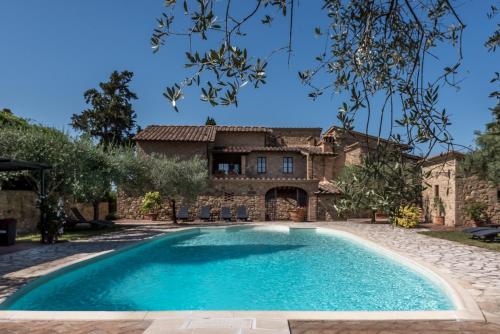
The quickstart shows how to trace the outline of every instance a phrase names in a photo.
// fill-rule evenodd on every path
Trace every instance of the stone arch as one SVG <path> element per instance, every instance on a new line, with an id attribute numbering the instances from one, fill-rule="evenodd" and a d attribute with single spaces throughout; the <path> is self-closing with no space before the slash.
<path id="1" fill-rule="evenodd" d="M 268 190 L 265 195 L 265 221 L 289 220 L 289 211 L 298 207 L 302 207 L 308 210 L 308 193 L 302 188 L 290 186 L 281 186 L 277 187 L 274 187 Z M 307 218 L 307 211 L 306 216 Z"/>

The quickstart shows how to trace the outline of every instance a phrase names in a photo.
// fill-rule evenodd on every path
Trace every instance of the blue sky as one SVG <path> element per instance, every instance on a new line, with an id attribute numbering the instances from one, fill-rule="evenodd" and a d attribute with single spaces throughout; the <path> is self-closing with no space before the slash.
<path id="1" fill-rule="evenodd" d="M 191 90 L 180 105 L 181 113 L 175 113 L 161 94 L 166 86 L 183 79 L 187 72 L 183 67 L 187 42 L 182 40 L 173 41 L 156 54 L 152 54 L 149 40 L 156 18 L 163 10 L 163 0 L 89 0 L 81 1 L 53 0 L 49 1 L 27 0 L 1 0 L 0 6 L 0 107 L 10 108 L 18 115 L 36 120 L 40 123 L 70 130 L 70 116 L 85 109 L 83 92 L 106 80 L 113 70 L 130 70 L 136 74 L 130 87 L 140 96 L 134 104 L 138 122 L 143 127 L 152 124 L 202 124 L 208 115 L 214 117 L 219 124 L 322 127 L 326 129 L 336 122 L 336 112 L 342 100 L 340 96 L 326 97 L 314 102 L 307 98 L 308 90 L 297 80 L 297 71 L 309 67 L 322 42 L 314 37 L 313 30 L 320 16 L 320 1 L 302 2 L 296 18 L 301 24 L 296 26 L 294 44 L 299 46 L 288 68 L 285 55 L 278 55 L 269 63 L 268 84 L 257 90 L 247 85 L 240 98 L 239 108 L 225 107 L 213 108 L 199 100 L 199 90 Z M 464 37 L 464 57 L 461 90 L 449 89 L 441 91 L 441 103 L 452 115 L 452 134 L 458 143 L 468 145 L 472 144 L 474 130 L 483 129 L 485 123 L 491 120 L 490 108 L 494 101 L 487 96 L 495 88 L 488 82 L 498 69 L 498 54 L 488 53 L 482 44 L 494 28 L 494 23 L 485 18 L 490 1 L 461 0 L 457 10 L 467 25 Z M 268 49 L 286 44 L 286 26 L 276 21 L 272 30 L 256 27 L 257 33 L 244 42 L 250 50 Z M 440 54 L 442 60 L 452 59 L 455 54 Z M 436 66 L 429 71 L 441 69 Z"/>

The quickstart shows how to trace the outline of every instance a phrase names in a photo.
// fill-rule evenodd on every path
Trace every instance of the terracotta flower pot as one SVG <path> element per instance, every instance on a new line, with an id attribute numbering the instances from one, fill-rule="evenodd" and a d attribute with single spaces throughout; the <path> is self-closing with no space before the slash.
<path id="1" fill-rule="evenodd" d="M 290 220 L 294 222 L 301 222 L 305 220 L 305 218 L 306 210 L 303 208 L 295 208 L 297 209 L 290 210 L 289 213 Z"/>
<path id="2" fill-rule="evenodd" d="M 445 217 L 443 216 L 434 216 L 433 219 L 433 224 L 438 225 L 444 225 Z"/>
<path id="3" fill-rule="evenodd" d="M 484 226 L 484 225 L 483 221 L 470 220 L 472 221 L 472 225 L 475 227 L 480 227 Z"/>

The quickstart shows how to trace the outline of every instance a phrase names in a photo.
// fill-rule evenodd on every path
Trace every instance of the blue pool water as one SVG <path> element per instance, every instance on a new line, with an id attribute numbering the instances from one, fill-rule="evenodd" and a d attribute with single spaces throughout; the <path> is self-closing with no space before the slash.
<path id="1" fill-rule="evenodd" d="M 376 311 L 387 310 L 444 310 L 453 309 L 453 305 L 442 290 L 432 281 L 411 269 L 349 239 L 312 230 L 291 230 L 271 231 L 260 228 L 240 228 L 191 231 L 157 239 L 123 251 L 56 274 L 36 282 L 7 301 L 2 307 L 13 310 L 276 310 L 341 310 L 345 311 L 358 310 Z"/>

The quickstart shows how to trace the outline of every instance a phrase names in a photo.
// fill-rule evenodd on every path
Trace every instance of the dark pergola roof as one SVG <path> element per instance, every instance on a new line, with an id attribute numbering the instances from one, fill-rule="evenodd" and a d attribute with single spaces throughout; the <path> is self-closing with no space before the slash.
<path id="1" fill-rule="evenodd" d="M 14 171 L 33 170 L 40 170 L 51 169 L 51 166 L 47 164 L 30 162 L 26 161 L 9 159 L 5 158 L 0 158 L 0 172 Z"/>

